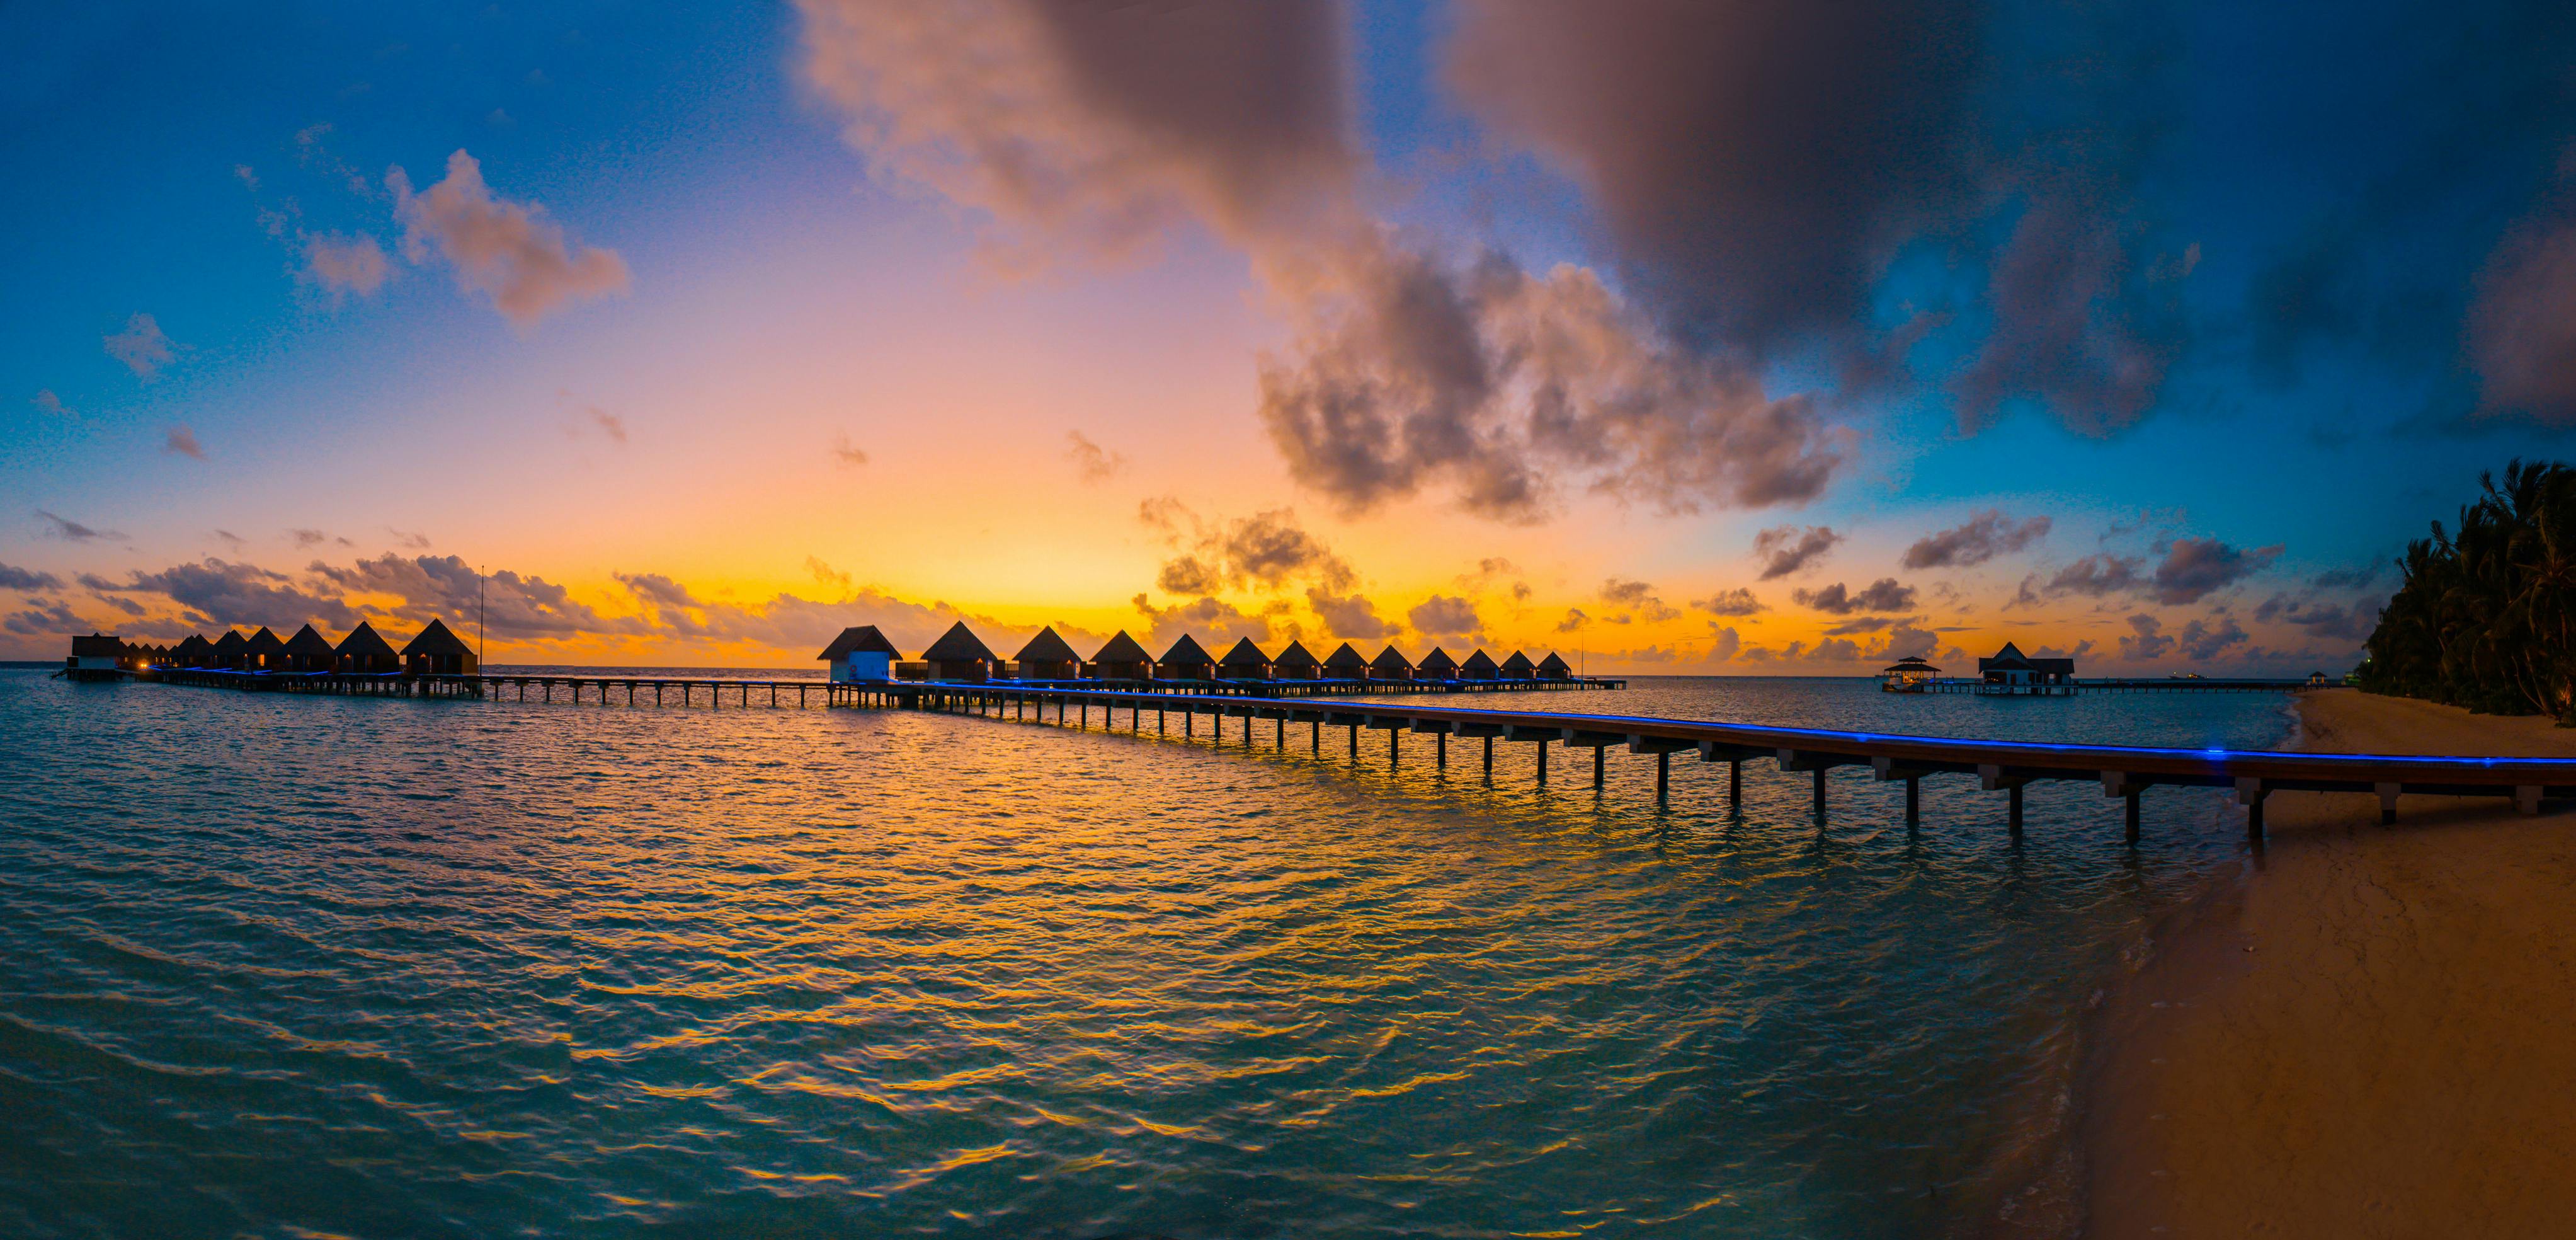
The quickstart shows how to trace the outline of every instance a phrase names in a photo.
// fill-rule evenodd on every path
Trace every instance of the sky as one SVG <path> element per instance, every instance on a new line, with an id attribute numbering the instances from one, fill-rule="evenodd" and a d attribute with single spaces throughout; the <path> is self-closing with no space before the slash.
<path id="1" fill-rule="evenodd" d="M 54 659 L 90 630 L 161 642 L 226 628 L 476 626 L 493 663 L 804 666 L 843 625 L 878 623 L 909 653 L 961 618 L 1005 654 L 1049 623 L 1086 651 L 1113 633 L 1227 644 L 1561 651 L 1591 672 L 1850 675 L 1917 653 L 1954 668 L 2009 641 L 2099 674 L 2342 672 L 2357 659 L 2404 550 L 2510 459 L 2565 457 L 2576 381 L 2576 12 L 2543 4 L 1555 3 L 802 0 L 789 5 L 115 5 L 0 7 L 0 434 L 0 658 Z"/>

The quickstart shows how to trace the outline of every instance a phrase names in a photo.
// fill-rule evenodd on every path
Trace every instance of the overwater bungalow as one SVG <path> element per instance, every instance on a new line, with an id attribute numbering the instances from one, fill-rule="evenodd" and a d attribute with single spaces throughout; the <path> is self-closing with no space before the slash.
<path id="1" fill-rule="evenodd" d="M 927 673 L 930 680 L 974 683 L 991 679 L 999 657 L 959 620 L 921 656 L 927 664 Z"/>
<path id="2" fill-rule="evenodd" d="M 1185 634 L 1156 662 L 1156 675 L 1158 679 L 1179 680 L 1213 680 L 1215 676 L 1215 661 L 1193 637 Z"/>
<path id="3" fill-rule="evenodd" d="M 1516 650 L 1500 664 L 1501 676 L 1506 679 L 1534 679 L 1537 675 L 1535 666 L 1525 653 Z"/>
<path id="4" fill-rule="evenodd" d="M 1368 661 L 1346 642 L 1339 645 L 1322 663 L 1324 678 L 1339 680 L 1364 680 L 1368 678 L 1369 668 Z"/>
<path id="5" fill-rule="evenodd" d="M 1068 680 L 1078 678 L 1080 673 L 1080 656 L 1050 625 L 1042 629 L 1015 656 L 1018 678 L 1025 680 Z"/>
<path id="6" fill-rule="evenodd" d="M 247 639 L 243 648 L 244 670 L 255 671 L 268 671 L 283 670 L 285 666 L 284 642 L 267 627 L 263 626 Z"/>
<path id="7" fill-rule="evenodd" d="M 2074 680 L 2074 661 L 2070 658 L 2033 658 L 2025 655 L 2009 640 L 1994 656 L 1978 659 L 1980 682 L 1976 690 L 1982 694 L 2019 695 L 2072 695 L 2076 690 Z"/>
<path id="8" fill-rule="evenodd" d="M 311 624 L 307 623 L 299 628 L 294 635 L 285 642 L 283 648 L 283 669 L 292 672 L 331 672 L 336 665 L 336 652 L 331 642 L 320 634 Z"/>
<path id="9" fill-rule="evenodd" d="M 403 662 L 395 649 L 367 622 L 363 621 L 344 638 L 334 650 L 334 669 L 340 673 L 352 675 L 377 675 L 400 672 Z"/>
<path id="10" fill-rule="evenodd" d="M 1388 645 L 1368 664 L 1368 675 L 1370 679 L 1387 681 L 1410 680 L 1415 678 L 1414 664 L 1399 653 L 1394 646 Z"/>
<path id="11" fill-rule="evenodd" d="M 1275 678 L 1285 680 L 1316 680 L 1320 674 L 1320 662 L 1299 642 L 1293 641 L 1272 662 L 1272 673 Z"/>
<path id="12" fill-rule="evenodd" d="M 228 629 L 224 635 L 211 643 L 211 661 L 209 666 L 232 670 L 242 670 L 244 666 L 243 648 L 247 645 L 247 638 L 236 629 Z"/>
<path id="13" fill-rule="evenodd" d="M 85 636 L 74 635 L 71 642 L 71 652 L 66 661 L 66 669 L 75 672 L 112 673 L 118 669 L 125 645 L 119 636 L 95 633 Z"/>
<path id="14" fill-rule="evenodd" d="M 212 661 L 213 645 L 200 635 L 193 634 L 174 648 L 170 659 L 171 665 L 183 668 L 208 667 Z"/>
<path id="15" fill-rule="evenodd" d="M 1273 661 L 1246 637 L 1238 640 L 1218 662 L 1218 674 L 1226 680 L 1269 680 L 1273 671 Z"/>
<path id="16" fill-rule="evenodd" d="M 1573 669 L 1556 652 L 1551 652 L 1535 667 L 1539 679 L 1563 681 L 1573 679 Z"/>
<path id="17" fill-rule="evenodd" d="M 1908 693 L 1927 693 L 1929 684 L 1942 670 L 1932 665 L 1922 656 L 1907 656 L 1882 670 L 1882 690 L 1887 692 Z"/>
<path id="18" fill-rule="evenodd" d="M 873 625 L 846 627 L 816 658 L 827 663 L 827 678 L 832 682 L 885 681 L 893 679 L 893 663 L 901 658 L 899 650 Z"/>
<path id="19" fill-rule="evenodd" d="M 1444 649 L 1435 646 L 1415 667 L 1416 678 L 1425 680 L 1444 681 L 1455 679 L 1459 665 Z"/>
<path id="20" fill-rule="evenodd" d="M 1480 648 L 1476 650 L 1460 665 L 1459 678 L 1469 680 L 1493 680 L 1499 678 L 1499 667 L 1491 657 Z"/>
<path id="21" fill-rule="evenodd" d="M 479 660 L 474 651 L 444 625 L 442 620 L 433 618 L 421 633 L 404 646 L 400 652 L 405 672 L 415 675 L 469 675 L 479 673 Z"/>
<path id="22" fill-rule="evenodd" d="M 1131 636 L 1121 629 L 1094 655 L 1090 667 L 1090 676 L 1097 679 L 1112 680 L 1144 680 L 1153 678 L 1154 669 L 1150 654 Z"/>

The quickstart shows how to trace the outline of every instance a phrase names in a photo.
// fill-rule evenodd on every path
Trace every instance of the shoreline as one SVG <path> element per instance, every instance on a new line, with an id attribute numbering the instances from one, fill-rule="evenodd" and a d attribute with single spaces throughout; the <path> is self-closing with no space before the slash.
<path id="1" fill-rule="evenodd" d="M 2548 1234 L 2576 1211 L 2576 1060 L 2563 1044 L 2576 1016 L 2576 841 L 2567 810 L 2523 818 L 2508 804 L 2405 798 L 2395 828 L 2379 827 L 2376 798 L 2363 794 L 2273 793 L 2266 844 L 2153 925 L 2144 959 L 2084 1021 L 2069 1145 L 2057 1169 L 2076 1189 L 2069 1213 L 2046 1230 L 2086 1236 Z M 2292 749 L 2576 757 L 2576 733 L 2539 718 L 2479 716 L 2429 703 L 2340 690 L 2297 694 Z M 2028 1220 L 1996 1220 L 2002 1235 L 2039 1234 Z"/>

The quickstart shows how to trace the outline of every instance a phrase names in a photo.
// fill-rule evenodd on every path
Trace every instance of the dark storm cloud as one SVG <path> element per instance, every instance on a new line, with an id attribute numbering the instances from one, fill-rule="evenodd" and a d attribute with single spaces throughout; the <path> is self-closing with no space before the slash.
<path id="1" fill-rule="evenodd" d="M 1961 424 L 1973 431 L 2023 401 L 2088 434 L 2118 430 L 2151 410 L 2188 336 L 2176 295 L 2195 258 L 2146 218 L 2136 188 L 2164 127 L 2160 52 L 2174 37 L 2155 13 L 2103 7 L 1925 3 L 1675 4 L 1636 0 L 1580 5 L 1524 0 L 1463 7 L 1449 55 L 1448 80 L 1476 113 L 1571 171 L 1590 193 L 1628 276 L 1678 332 L 1706 347 L 1768 358 L 1821 340 L 1839 347 L 1856 375 L 1885 368 L 1915 340 L 1969 308 L 1983 331 L 1952 383 Z M 1919 243 L 1958 257 L 1984 277 L 1982 302 L 1873 326 L 1882 280 L 1903 249 Z"/>
<path id="2" fill-rule="evenodd" d="M 2038 516 L 2015 522 L 2006 518 L 2000 509 L 1982 511 L 1960 526 L 1922 538 L 1907 549 L 1900 562 L 1904 568 L 1969 567 L 2022 550 L 2045 536 L 2053 526 L 2050 517 Z"/>
<path id="3" fill-rule="evenodd" d="M 1844 459 L 1842 439 L 1807 398 L 1770 396 L 1750 369 L 1677 340 L 1589 270 L 1526 271 L 1512 258 L 1400 235 L 1371 216 L 1357 187 L 1363 159 L 1352 147 L 1345 6 L 1335 3 L 1100 4 L 1073 0 L 1004 0 L 973 8 L 882 0 L 801 0 L 806 78 L 850 118 L 848 138 L 882 168 L 927 185 L 988 218 L 993 249 L 1020 265 L 1126 257 L 1194 224 L 1241 248 L 1293 334 L 1289 350 L 1261 361 L 1257 400 L 1264 426 L 1296 481 L 1351 513 L 1431 490 L 1472 511 L 1511 522 L 1543 518 L 1561 489 L 1574 486 L 1675 512 L 1802 502 L 1817 495 Z"/>
<path id="4" fill-rule="evenodd" d="M 1490 121 L 1572 170 L 1592 194 L 1636 280 L 1669 315 L 1715 342 L 1765 350 L 1788 337 L 1844 329 L 1862 316 L 1872 286 L 1899 244 L 1965 211 L 1980 188 L 1966 129 L 1973 87 L 1985 58 L 1983 5 L 1835 0 L 1805 4 L 1678 4 L 1612 0 L 1590 4 L 1508 1 L 1461 6 L 1447 74 L 1460 96 Z"/>

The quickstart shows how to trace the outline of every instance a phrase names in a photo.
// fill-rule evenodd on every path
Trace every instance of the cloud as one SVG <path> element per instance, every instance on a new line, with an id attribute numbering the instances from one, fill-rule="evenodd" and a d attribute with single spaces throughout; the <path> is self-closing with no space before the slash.
<path id="1" fill-rule="evenodd" d="M 2045 537 L 2052 527 L 2052 519 L 2043 515 L 2016 522 L 2008 520 L 2000 510 L 1990 509 L 1973 515 L 1965 524 L 1927 536 L 1911 545 L 1899 561 L 1902 567 L 1919 570 L 1942 567 L 1971 567 L 2004 555 L 2018 552 Z"/>
<path id="2" fill-rule="evenodd" d="M 1649 583 L 1608 578 L 1603 583 L 1600 596 L 1602 600 L 1617 606 L 1636 609 L 1648 622 L 1662 622 L 1680 617 L 1681 612 L 1667 605 L 1656 593 Z"/>
<path id="3" fill-rule="evenodd" d="M 158 595 L 208 619 L 214 625 L 264 625 L 289 628 L 309 622 L 345 629 L 354 626 L 360 614 L 336 594 L 306 589 L 286 574 L 251 565 L 210 557 L 197 563 L 176 565 L 156 572 L 135 572 L 128 582 L 116 585 L 96 584 L 117 593 Z"/>
<path id="4" fill-rule="evenodd" d="M 1267 615 L 1247 613 L 1219 599 L 1205 597 L 1167 608 L 1156 608 L 1145 594 L 1137 594 L 1131 601 L 1144 621 L 1147 640 L 1159 646 L 1186 633 L 1198 637 L 1203 646 L 1210 646 L 1212 654 L 1222 654 L 1224 646 L 1247 636 L 1257 643 L 1269 641 L 1273 628 Z"/>
<path id="5" fill-rule="evenodd" d="M 2258 623 L 2284 623 L 2299 627 L 2310 636 L 2357 643 L 2366 640 L 2375 629 L 2384 601 L 2376 598 L 2356 601 L 2348 605 L 2325 604 L 2298 600 L 2275 594 L 2256 607 L 2252 614 Z"/>
<path id="6" fill-rule="evenodd" d="M 51 573 L 19 568 L 0 562 L 0 589 L 19 591 L 30 591 L 61 588 L 62 581 Z"/>
<path id="7" fill-rule="evenodd" d="M 2268 566 L 2284 550 L 2280 545 L 2249 549 L 2232 548 L 2214 538 L 2188 538 L 2175 540 L 2153 574 L 2153 597 L 2160 603 L 2175 605 L 2194 603 L 2213 592 L 2223 589 Z"/>
<path id="8" fill-rule="evenodd" d="M 1709 597 L 1692 601 L 1692 606 L 1722 617 L 1740 617 L 1753 615 L 1768 609 L 1748 588 L 1738 587 L 1719 591 Z"/>
<path id="9" fill-rule="evenodd" d="M 1157 574 L 1157 587 L 1167 593 L 1178 595 L 1203 595 L 1212 593 L 1222 586 L 1221 574 L 1194 555 L 1184 555 L 1165 562 Z"/>
<path id="10" fill-rule="evenodd" d="M 175 426 L 168 429 L 165 436 L 164 453 L 169 454 L 183 455 L 193 459 L 204 460 L 206 455 L 191 429 L 185 426 Z"/>
<path id="11" fill-rule="evenodd" d="M 299 549 L 320 545 L 330 540 L 330 536 L 323 530 L 311 528 L 297 528 L 286 531 Z"/>
<path id="12" fill-rule="evenodd" d="M 2047 589 L 2050 594 L 2074 593 L 2097 598 L 2110 594 L 2138 588 L 2145 581 L 2140 572 L 2144 564 L 2143 558 L 2099 553 L 2084 557 L 2060 569 L 2049 581 Z"/>
<path id="13" fill-rule="evenodd" d="M 2039 10 L 1915 0 L 1788 5 L 1628 3 L 1484 4 L 1459 9 L 1445 76 L 1471 111 L 1571 175 L 1588 193 L 1633 286 L 1690 340 L 1768 361 L 1824 344 L 1859 374 L 1895 367 L 1912 341 L 1956 318 L 1959 332 L 1983 331 L 1953 383 L 1963 426 L 1976 429 L 2008 401 L 2026 400 L 2077 429 L 2100 434 L 2144 415 L 2187 337 L 2174 306 L 2187 263 L 2164 254 L 2136 191 L 2163 128 L 2159 72 L 2173 39 L 2158 16 L 2076 6 Z M 1984 279 L 1973 315 L 1942 306 L 1879 325 L 1882 282 L 1910 245 Z"/>
<path id="14" fill-rule="evenodd" d="M 122 532 L 110 529 L 94 528 L 68 519 L 46 510 L 38 509 L 34 514 L 46 523 L 45 536 L 68 541 L 126 541 L 127 536 Z"/>
<path id="15" fill-rule="evenodd" d="M 2319 589 L 2365 589 L 2376 583 L 2384 566 L 2383 561 L 2373 560 L 2357 567 L 2327 570 L 2314 577 L 2311 584 Z"/>
<path id="16" fill-rule="evenodd" d="M 433 544 L 425 533 L 407 532 L 388 526 L 387 531 L 392 537 L 396 545 L 410 550 L 426 550 Z"/>
<path id="17" fill-rule="evenodd" d="M 389 553 L 344 568 L 316 562 L 307 570 L 319 580 L 352 594 L 388 596 L 398 600 L 388 613 L 418 625 L 436 617 L 455 624 L 471 621 L 479 614 L 490 633 L 508 638 L 559 638 L 599 634 L 637 634 L 651 631 L 640 619 L 608 617 L 572 598 L 564 586 L 508 570 L 479 574 L 459 556 L 401 556 Z"/>
<path id="18" fill-rule="evenodd" d="M 628 431 L 622 418 L 594 405 L 584 405 L 582 411 L 587 424 L 598 429 L 613 443 L 622 446 L 628 442 Z"/>
<path id="19" fill-rule="evenodd" d="M 819 584 L 829 587 L 836 587 L 846 592 L 852 585 L 852 575 L 845 571 L 837 571 L 827 562 L 816 556 L 809 555 L 805 561 L 806 568 Z"/>
<path id="20" fill-rule="evenodd" d="M 68 409 L 54 392 L 49 389 L 40 389 L 30 401 L 42 413 L 58 416 L 70 416 L 72 411 Z"/>
<path id="21" fill-rule="evenodd" d="M 1407 612 L 1407 621 L 1413 629 L 1427 638 L 1472 636 L 1481 632 L 1484 626 L 1473 603 L 1465 598 L 1435 594 Z"/>
<path id="22" fill-rule="evenodd" d="M 1797 590 L 1792 593 L 1793 602 L 1827 614 L 1848 615 L 1864 612 L 1886 613 L 1911 610 L 1916 604 L 1916 592 L 1913 587 L 1901 585 L 1893 578 L 1881 578 L 1858 592 L 1851 592 L 1839 581 L 1817 590 Z"/>
<path id="23" fill-rule="evenodd" d="M 1317 538 L 1298 526 L 1292 509 L 1269 510 L 1229 523 L 1218 545 L 1230 583 L 1279 586 L 1293 577 L 1309 576 L 1330 589 L 1346 589 L 1356 577 L 1351 567 Z"/>
<path id="24" fill-rule="evenodd" d="M 2576 298 L 2576 210 L 2562 184 L 2533 215 L 2510 228 L 2475 280 L 2475 295 L 2466 317 L 2467 350 L 2479 373 L 2481 406 L 2486 410 L 2521 412 L 2552 426 L 2576 425 L 2576 326 L 2567 311 Z"/>
<path id="25" fill-rule="evenodd" d="M 1122 454 L 1108 451 L 1077 429 L 1067 432 L 1066 458 L 1074 464 L 1078 475 L 1084 482 L 1095 483 L 1105 481 L 1123 470 L 1129 462 Z"/>
<path id="26" fill-rule="evenodd" d="M 211 531 L 213 537 L 238 551 L 247 545 L 247 540 L 228 530 L 218 528 Z"/>
<path id="27" fill-rule="evenodd" d="M 2133 634 L 2119 637 L 2117 645 L 2121 658 L 2138 661 L 2150 661 L 2161 657 L 2175 646 L 2175 637 L 2162 634 L 2162 623 L 2156 616 L 2146 613 L 2135 613 L 2126 618 Z"/>
<path id="28" fill-rule="evenodd" d="M 304 238 L 303 263 L 298 276 L 331 292 L 335 300 L 343 295 L 372 296 L 391 277 L 391 265 L 375 237 L 367 235 L 348 237 L 336 234 L 309 234 Z"/>
<path id="29" fill-rule="evenodd" d="M 2178 635 L 2180 651 L 2189 659 L 2202 662 L 2213 660 L 2230 647 L 2246 643 L 2249 635 L 2232 616 L 2219 617 L 2215 624 L 2199 619 L 2189 620 Z"/>
<path id="30" fill-rule="evenodd" d="M 1754 555 L 1764 562 L 1759 579 L 1770 580 L 1798 573 L 1819 563 L 1844 536 L 1827 527 L 1810 526 L 1806 527 L 1782 526 L 1762 530 L 1757 533 L 1753 546 Z"/>
<path id="31" fill-rule="evenodd" d="M 838 463 L 845 467 L 866 466 L 871 460 L 867 452 L 855 446 L 847 434 L 836 434 L 831 451 Z"/>
<path id="32" fill-rule="evenodd" d="M 1838 332 L 1863 313 L 1873 281 L 1909 235 L 1959 215 L 1979 188 L 1962 133 L 1983 51 L 1979 8 L 1904 0 L 1887 5 L 1492 4 L 1460 8 L 1445 76 L 1470 109 L 1574 175 L 1595 200 L 1627 265 L 1669 315 L 1712 337 L 1762 351 L 1812 332 Z"/>
<path id="33" fill-rule="evenodd" d="M 151 314 L 137 313 L 130 317 L 124 330 L 102 337 L 107 354 L 129 367 L 140 379 L 148 381 L 156 377 L 160 369 L 174 361 L 174 347 Z"/>
<path id="34" fill-rule="evenodd" d="M 1681 346 L 1584 268 L 1529 272 L 1499 253 L 1453 262 L 1370 219 L 1356 190 L 1364 158 L 1353 148 L 1346 10 L 1339 4 L 1084 5 L 1007 0 L 963 8 L 871 0 L 800 0 L 805 78 L 850 119 L 846 137 L 882 171 L 927 185 L 988 222 L 987 250 L 1008 266 L 1130 258 L 1195 225 L 1247 253 L 1271 306 L 1291 324 L 1293 347 L 1260 363 L 1260 416 L 1295 479 L 1345 512 L 1364 512 L 1429 489 L 1446 490 L 1467 510 L 1508 521 L 1538 520 L 1562 480 L 1673 512 L 1802 501 L 1815 496 L 1842 461 L 1842 439 L 1805 398 L 1769 399 L 1751 369 Z"/>
<path id="35" fill-rule="evenodd" d="M 454 269 L 461 288 L 488 296 L 497 309 L 522 331 L 569 304 L 627 290 L 630 276 L 624 260 L 611 249 L 571 245 L 560 227 L 544 217 L 540 207 L 496 198 L 485 183 L 478 162 L 460 148 L 448 158 L 445 178 L 417 194 L 402 168 L 391 169 L 385 178 L 404 228 L 404 250 L 413 262 L 423 262 L 433 247 Z"/>
<path id="36" fill-rule="evenodd" d="M 1711 622 L 1711 641 L 1708 657 L 1712 662 L 1727 662 L 1735 659 L 1742 647 L 1741 636 L 1736 628 L 1719 626 Z"/>
<path id="37" fill-rule="evenodd" d="M 1260 415 L 1295 479 L 1355 514 L 1439 485 L 1469 511 L 1503 520 L 1532 521 L 1547 515 L 1558 478 L 1669 514 L 1804 502 L 1819 495 L 1845 458 L 1844 441 L 1806 397 L 1771 398 L 1748 370 L 1679 347 L 1584 269 L 1560 265 L 1542 276 L 1492 252 L 1461 269 L 1378 240 L 1345 249 L 1338 264 L 1306 283 L 1297 358 L 1262 363 Z"/>
<path id="38" fill-rule="evenodd" d="M 1563 617 L 1555 627 L 1555 632 L 1562 633 L 1576 632 L 1585 628 L 1591 620 L 1588 614 L 1578 608 L 1568 608 Z"/>
<path id="39" fill-rule="evenodd" d="M 0 618 L 0 628 L 26 636 L 60 636 L 77 635 L 92 631 L 96 628 L 70 611 L 61 600 L 34 600 L 30 607 Z"/>
<path id="40" fill-rule="evenodd" d="M 1375 640 L 1393 637 L 1401 628 L 1381 618 L 1371 600 L 1359 595 L 1337 595 L 1318 587 L 1311 587 L 1304 593 L 1309 607 L 1332 636 L 1346 640 Z"/>

